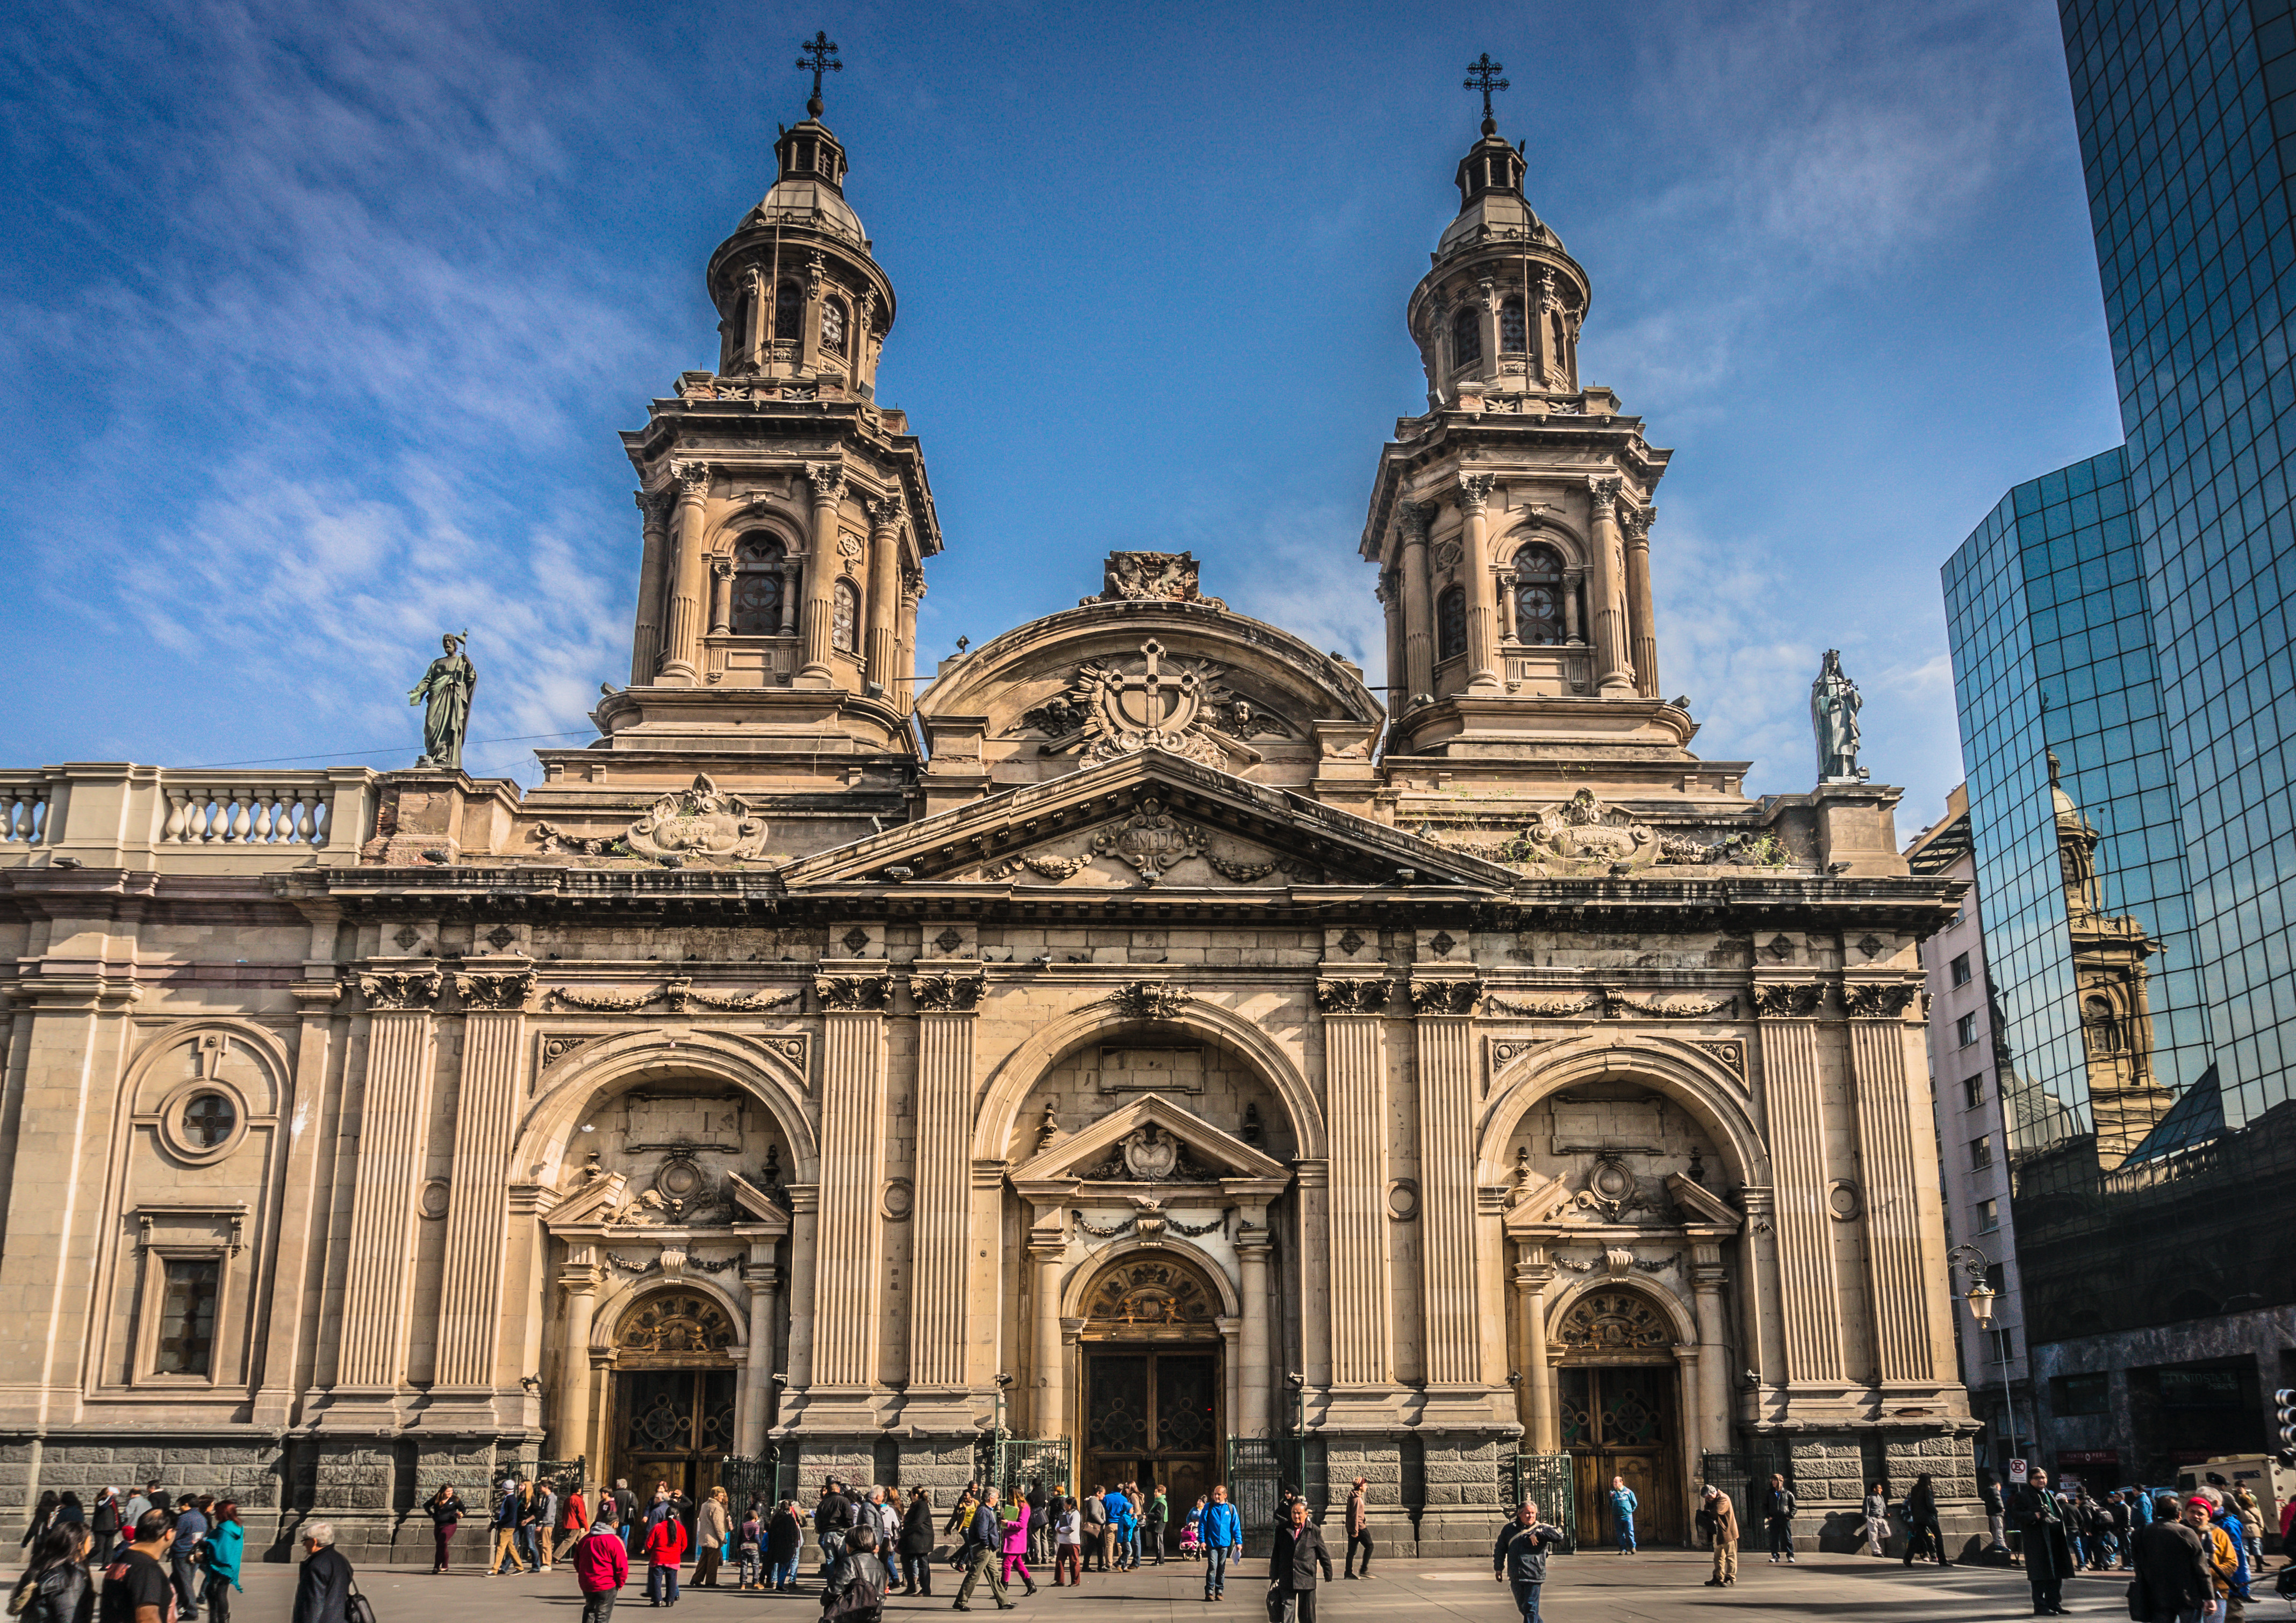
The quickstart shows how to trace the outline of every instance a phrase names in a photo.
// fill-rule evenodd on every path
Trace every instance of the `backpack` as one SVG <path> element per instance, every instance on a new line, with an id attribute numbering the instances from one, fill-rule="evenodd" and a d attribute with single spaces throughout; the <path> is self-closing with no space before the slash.
<path id="1" fill-rule="evenodd" d="M 881 1618 L 885 1587 L 885 1569 L 874 1555 L 866 1553 L 852 1557 L 854 1575 L 838 1594 L 823 1597 L 823 1619 L 849 1619 L 851 1623 L 875 1623 Z"/>

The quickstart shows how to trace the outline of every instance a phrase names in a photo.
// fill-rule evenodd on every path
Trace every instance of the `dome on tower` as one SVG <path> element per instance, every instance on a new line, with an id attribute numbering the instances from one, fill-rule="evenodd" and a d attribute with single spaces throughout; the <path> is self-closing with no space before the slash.
<path id="1" fill-rule="evenodd" d="M 1494 243 L 1527 243 L 1564 252 L 1561 239 L 1536 216 L 1524 199 L 1521 185 L 1526 166 L 1521 152 L 1495 134 L 1485 134 L 1461 161 L 1456 177 L 1462 196 L 1462 210 L 1440 236 L 1433 256 L 1438 263 L 1458 252 Z"/>
<path id="2" fill-rule="evenodd" d="M 761 202 L 744 218 L 739 229 L 801 229 L 823 232 L 865 248 L 869 242 L 859 218 L 842 196 L 841 183 L 846 169 L 845 151 L 832 132 L 815 117 L 782 131 L 775 145 L 778 167 L 777 179 Z"/>

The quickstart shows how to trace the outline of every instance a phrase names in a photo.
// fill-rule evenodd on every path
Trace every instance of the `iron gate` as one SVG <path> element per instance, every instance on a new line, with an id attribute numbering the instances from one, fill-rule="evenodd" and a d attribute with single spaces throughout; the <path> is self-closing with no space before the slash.
<path id="1" fill-rule="evenodd" d="M 1576 1473 L 1573 1455 L 1566 1452 L 1553 1454 L 1518 1454 L 1513 1456 L 1513 1484 L 1509 1514 L 1527 1498 L 1538 1504 L 1541 1520 L 1564 1530 L 1566 1553 L 1576 1550 Z"/>
<path id="2" fill-rule="evenodd" d="M 770 1446 L 758 1456 L 723 1456 L 719 1466 L 718 1484 L 726 1488 L 737 1519 L 754 1499 L 772 1509 L 781 1496 L 779 1448 Z"/>
<path id="3" fill-rule="evenodd" d="M 1790 1452 L 1783 1443 L 1755 1437 L 1742 1450 L 1731 1453 L 1710 1453 L 1701 1455 L 1702 1480 L 1730 1495 L 1739 1520 L 1742 1539 L 1751 1540 L 1762 1520 L 1762 1506 L 1756 1501 L 1767 1492 L 1771 1474 L 1784 1474 L 1790 1487 L 1793 1480 Z"/>
<path id="4" fill-rule="evenodd" d="M 1013 1496 L 1026 1494 L 1031 1483 L 1038 1481 L 1048 1494 L 1059 1484 L 1075 1485 L 1070 1461 L 1070 1444 L 1068 1438 L 1044 1439 L 999 1437 L 994 1445 L 993 1482 L 1010 1503 Z"/>
<path id="5" fill-rule="evenodd" d="M 1304 1483 L 1304 1447 L 1287 1439 L 1232 1438 L 1227 1441 L 1226 1484 L 1242 1525 L 1245 1556 L 1266 1556 L 1272 1552 L 1276 1513 L 1285 1489 L 1300 1490 Z"/>

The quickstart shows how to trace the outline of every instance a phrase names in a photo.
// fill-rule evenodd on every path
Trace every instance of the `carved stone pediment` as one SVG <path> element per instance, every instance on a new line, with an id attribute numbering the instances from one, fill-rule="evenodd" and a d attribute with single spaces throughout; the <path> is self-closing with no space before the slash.
<path id="1" fill-rule="evenodd" d="M 1049 1181 L 1137 1182 L 1207 1182 L 1234 1178 L 1286 1180 L 1288 1169 L 1249 1145 L 1157 1095 L 1147 1095 L 1119 1108 L 1082 1130 L 1058 1139 L 1010 1175 L 1016 1184 Z"/>
<path id="2" fill-rule="evenodd" d="M 1103 589 L 1099 601 L 1166 601 L 1196 603 L 1214 610 L 1226 610 L 1223 600 L 1204 596 L 1200 589 L 1199 564 L 1190 552 L 1118 551 L 1106 555 Z"/>
<path id="3" fill-rule="evenodd" d="M 764 855 L 768 831 L 767 823 L 741 796 L 722 793 L 707 775 L 698 775 L 690 789 L 663 797 L 632 825 L 624 839 L 633 853 L 653 858 L 697 856 L 726 860 L 754 860 Z"/>
<path id="4" fill-rule="evenodd" d="M 1264 733 L 1287 738 L 1300 736 L 1299 728 L 1265 704 L 1258 704 L 1232 687 L 1226 669 L 1210 661 L 1173 656 L 1160 641 L 1150 637 L 1130 657 L 1087 660 L 1075 666 L 1062 691 L 1021 715 L 1021 726 L 1047 735 L 1039 751 L 1046 755 L 1075 754 L 1086 764 L 1153 747 L 1223 769 L 1250 765 L 1262 758 L 1246 741 Z"/>

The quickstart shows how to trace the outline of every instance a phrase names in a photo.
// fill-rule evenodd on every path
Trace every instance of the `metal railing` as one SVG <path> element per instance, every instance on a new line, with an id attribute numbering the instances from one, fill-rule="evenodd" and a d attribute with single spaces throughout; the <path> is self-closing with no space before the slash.
<path id="1" fill-rule="evenodd" d="M 1509 1510 L 1528 1499 L 1537 1502 L 1541 1518 L 1566 1534 L 1565 1553 L 1576 1552 L 1576 1472 L 1573 1456 L 1567 1452 L 1553 1454 L 1516 1454 L 1513 1458 Z"/>

